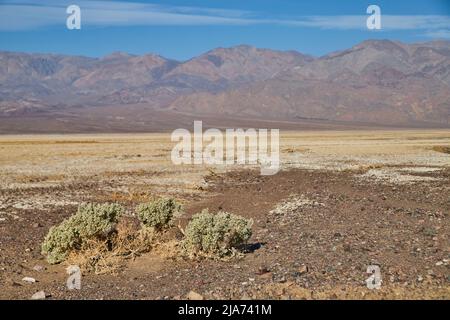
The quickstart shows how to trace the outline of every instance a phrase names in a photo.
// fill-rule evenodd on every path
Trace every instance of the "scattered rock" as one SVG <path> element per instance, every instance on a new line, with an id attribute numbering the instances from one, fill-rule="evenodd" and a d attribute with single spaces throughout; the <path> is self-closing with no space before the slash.
<path id="1" fill-rule="evenodd" d="M 44 291 L 41 291 L 37 292 L 31 296 L 31 300 L 44 300 L 46 297 L 46 295 Z"/>
<path id="2" fill-rule="evenodd" d="M 196 292 L 191 290 L 186 296 L 187 299 L 190 300 L 204 300 L 204 297 L 200 294 Z"/>
<path id="3" fill-rule="evenodd" d="M 37 280 L 31 277 L 24 277 L 23 279 L 22 277 L 22 281 L 29 283 L 35 283 L 36 281 Z"/>
<path id="4" fill-rule="evenodd" d="M 308 272 L 308 267 L 306 265 L 302 265 L 298 270 L 298 271 L 300 275 L 304 274 Z"/>
<path id="5" fill-rule="evenodd" d="M 241 297 L 241 300 L 251 300 L 251 298 L 247 293 L 243 293 L 245 294 Z"/>
<path id="6" fill-rule="evenodd" d="M 46 269 L 42 266 L 40 265 L 35 265 L 33 268 L 34 271 L 40 272 Z"/>
<path id="7" fill-rule="evenodd" d="M 263 266 L 261 266 L 257 269 L 259 270 L 255 273 L 258 275 L 262 275 L 270 272 L 270 271 L 267 267 Z"/>

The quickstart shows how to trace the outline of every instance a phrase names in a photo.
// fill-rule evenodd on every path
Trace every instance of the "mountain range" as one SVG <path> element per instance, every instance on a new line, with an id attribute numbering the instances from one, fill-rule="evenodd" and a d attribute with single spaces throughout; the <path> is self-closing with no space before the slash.
<path id="1" fill-rule="evenodd" d="M 119 52 L 100 58 L 47 54 L 0 52 L 0 123 L 1 133 L 15 129 L 5 125 L 10 118 L 15 125 L 31 117 L 73 123 L 80 114 L 95 114 L 95 122 L 107 121 L 115 111 L 121 114 L 113 118 L 117 120 L 147 109 L 138 120 L 143 123 L 158 114 L 183 115 L 199 119 L 203 117 L 257 119 L 271 121 L 327 121 L 397 126 L 450 126 L 450 41 L 437 41 L 409 44 L 387 40 L 367 40 L 349 49 L 335 52 L 319 57 L 314 57 L 294 51 L 278 51 L 242 45 L 229 48 L 218 48 L 183 62 L 167 59 L 158 55 L 150 54 L 140 56 Z"/>

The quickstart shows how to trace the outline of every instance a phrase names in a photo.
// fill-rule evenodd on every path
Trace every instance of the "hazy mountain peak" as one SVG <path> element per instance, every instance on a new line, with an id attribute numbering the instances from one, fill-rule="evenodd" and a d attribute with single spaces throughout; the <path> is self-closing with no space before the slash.
<path id="1" fill-rule="evenodd" d="M 101 58 L 103 60 L 110 60 L 121 59 L 125 59 L 133 57 L 135 57 L 135 55 L 130 54 L 126 52 L 119 51 L 115 51 L 110 54 L 106 55 Z"/>

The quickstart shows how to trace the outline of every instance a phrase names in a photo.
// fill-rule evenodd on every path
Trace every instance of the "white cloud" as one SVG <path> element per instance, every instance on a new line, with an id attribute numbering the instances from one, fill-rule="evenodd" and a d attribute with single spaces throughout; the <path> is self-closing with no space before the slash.
<path id="1" fill-rule="evenodd" d="M 367 15 L 306 16 L 288 19 L 262 16 L 255 12 L 236 10 L 160 5 L 135 2 L 113 1 L 93 1 L 81 0 L 68 2 L 64 0 L 45 0 L 37 2 L 29 2 L 17 0 L 5 0 L 0 5 L 0 31 L 26 30 L 43 27 L 58 26 L 65 27 L 66 14 L 65 9 L 69 4 L 76 4 L 81 7 L 82 19 L 82 26 L 132 26 L 175 25 L 183 26 L 196 25 L 244 25 L 271 24 L 311 28 L 347 30 L 365 30 Z M 381 15 L 382 30 L 420 30 L 429 37 L 442 37 L 448 35 L 448 26 L 450 26 L 450 17 L 438 15 Z"/>
<path id="2" fill-rule="evenodd" d="M 89 1 L 83 0 L 67 2 L 49 0 L 35 3 L 16 1 L 6 1 L 0 5 L 0 30 L 6 31 L 21 30 L 59 25 L 65 27 L 66 14 L 65 9 L 69 4 L 76 4 L 81 7 L 82 25 L 103 26 L 136 26 L 159 25 L 245 25 L 259 22 L 248 18 L 240 18 L 250 13 L 244 11 L 188 7 L 167 6 L 132 2 L 100 1 Z"/>
<path id="3" fill-rule="evenodd" d="M 444 28 L 450 26 L 450 16 L 430 15 L 381 15 L 382 29 L 387 30 L 419 30 Z M 368 15 L 341 15 L 337 16 L 311 16 L 296 20 L 281 21 L 282 23 L 307 27 L 313 27 L 327 29 L 339 29 L 343 30 L 362 29 L 366 29 L 366 21 Z"/>

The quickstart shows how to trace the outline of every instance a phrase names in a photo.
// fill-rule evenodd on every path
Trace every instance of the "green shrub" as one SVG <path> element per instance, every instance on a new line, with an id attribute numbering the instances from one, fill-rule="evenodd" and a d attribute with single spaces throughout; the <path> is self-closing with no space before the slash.
<path id="1" fill-rule="evenodd" d="M 171 225 L 174 217 L 177 214 L 181 211 L 181 206 L 173 199 L 168 199 L 163 198 L 147 203 L 139 205 L 136 209 L 138 217 L 141 222 L 144 226 L 151 227 L 155 228 L 157 230 L 161 230 Z"/>
<path id="2" fill-rule="evenodd" d="M 70 251 L 78 248 L 82 245 L 83 241 L 96 237 L 106 237 L 114 230 L 119 217 L 123 213 L 123 209 L 120 205 L 114 204 L 81 204 L 76 214 L 63 221 L 60 225 L 51 227 L 42 245 L 42 253 L 47 255 L 47 261 L 52 264 L 58 263 L 64 261 L 67 257 Z"/>
<path id="3" fill-rule="evenodd" d="M 183 242 L 183 247 L 188 254 L 193 255 L 201 255 L 213 257 L 224 257 L 236 254 L 236 248 L 246 243 L 253 233 L 251 227 L 254 221 L 236 215 L 225 212 L 220 212 L 215 215 L 204 209 L 201 213 L 195 214 L 187 226 L 185 232 L 185 238 Z"/>

